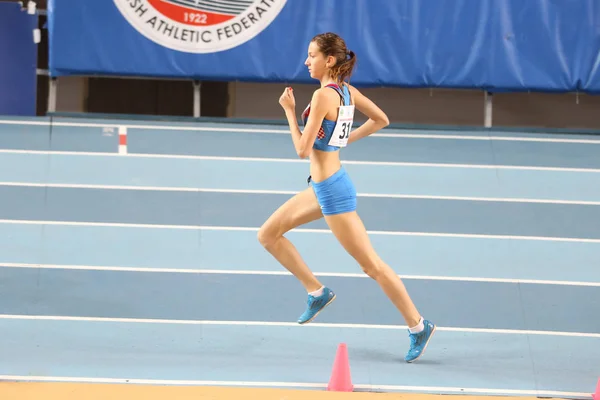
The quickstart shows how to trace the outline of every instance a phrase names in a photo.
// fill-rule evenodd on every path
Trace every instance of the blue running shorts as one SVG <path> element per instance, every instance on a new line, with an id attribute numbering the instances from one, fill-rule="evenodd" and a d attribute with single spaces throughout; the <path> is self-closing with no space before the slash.
<path id="1" fill-rule="evenodd" d="M 342 166 L 337 172 L 328 178 L 321 182 L 312 181 L 312 186 L 322 210 L 323 215 L 332 215 L 350 212 L 356 210 L 357 203 L 356 192 L 354 185 L 345 169 Z"/>

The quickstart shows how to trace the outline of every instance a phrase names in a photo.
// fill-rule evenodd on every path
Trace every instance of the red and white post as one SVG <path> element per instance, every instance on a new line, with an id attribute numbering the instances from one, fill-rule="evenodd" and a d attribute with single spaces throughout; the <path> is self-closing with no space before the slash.
<path id="1" fill-rule="evenodd" d="M 121 154 L 127 154 L 127 128 L 124 126 L 119 126 L 119 144 L 118 153 Z"/>

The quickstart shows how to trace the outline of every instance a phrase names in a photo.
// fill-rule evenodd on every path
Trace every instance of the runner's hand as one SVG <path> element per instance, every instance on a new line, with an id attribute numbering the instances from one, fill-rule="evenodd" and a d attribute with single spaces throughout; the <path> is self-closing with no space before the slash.
<path id="1" fill-rule="evenodd" d="M 279 104 L 285 109 L 294 109 L 296 104 L 295 103 L 295 99 L 293 93 L 293 89 L 290 87 L 286 87 L 279 99 Z"/>

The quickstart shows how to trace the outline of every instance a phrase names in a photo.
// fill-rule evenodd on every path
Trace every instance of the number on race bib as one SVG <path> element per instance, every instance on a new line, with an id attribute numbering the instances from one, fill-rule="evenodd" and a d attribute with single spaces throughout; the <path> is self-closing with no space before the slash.
<path id="1" fill-rule="evenodd" d="M 340 107 L 334 131 L 328 144 L 332 146 L 345 147 L 347 143 L 352 128 L 354 112 L 354 105 L 348 106 L 342 106 Z"/>
<path id="2" fill-rule="evenodd" d="M 349 138 L 350 128 L 352 124 L 349 122 L 343 122 L 342 125 L 342 132 L 339 137 L 339 139 L 347 139 Z"/>

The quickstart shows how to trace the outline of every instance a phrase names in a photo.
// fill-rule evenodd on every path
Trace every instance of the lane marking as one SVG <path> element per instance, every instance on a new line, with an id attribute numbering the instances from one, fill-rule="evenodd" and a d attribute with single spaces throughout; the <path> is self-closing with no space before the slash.
<path id="1" fill-rule="evenodd" d="M 81 127 L 84 128 L 117 128 L 121 126 L 131 129 L 164 130 L 172 131 L 173 130 L 185 131 L 208 132 L 226 132 L 249 133 L 264 133 L 289 134 L 290 130 L 280 129 L 252 128 L 234 128 L 195 126 L 154 125 L 119 123 L 124 121 L 115 121 L 115 123 L 101 123 L 87 122 L 83 123 L 47 121 L 24 121 L 0 120 L 0 124 L 6 125 L 43 126 Z M 238 124 L 246 126 L 245 124 Z"/>
<path id="2" fill-rule="evenodd" d="M 248 231 L 257 232 L 260 227 L 222 226 L 182 225 L 172 225 L 150 224 L 95 222 L 36 220 L 24 220 L 0 219 L 0 224 L 35 225 L 81 226 L 90 227 L 106 227 L 129 228 L 191 230 L 235 231 Z M 397 236 L 447 237 L 456 238 L 462 238 L 520 240 L 563 242 L 594 243 L 600 243 L 600 238 L 578 238 L 556 237 L 525 236 L 505 235 L 468 234 L 448 233 L 413 232 L 395 231 L 383 231 L 367 230 L 368 235 Z M 296 233 L 308 233 L 331 234 L 329 229 L 296 228 L 290 231 Z"/>
<path id="3" fill-rule="evenodd" d="M 43 264 L 19 263 L 6 263 L 0 261 L 0 268 L 47 269 L 74 270 L 87 270 L 121 272 L 160 273 L 191 274 L 256 275 L 281 276 L 292 276 L 291 272 L 285 271 L 235 270 L 213 269 L 191 269 L 177 268 L 143 267 L 106 266 L 88 265 Z M 600 287 L 600 282 L 569 281 L 529 279 L 496 278 L 450 276 L 410 275 L 398 274 L 399 278 L 410 280 L 430 280 L 472 282 L 521 284 L 554 285 L 592 287 Z M 359 278 L 370 279 L 365 273 L 316 272 L 315 270 L 314 275 L 322 277 Z"/>
<path id="4" fill-rule="evenodd" d="M 51 155 L 64 155 L 88 157 L 113 157 L 126 158 L 173 159 L 205 160 L 224 161 L 251 162 L 292 163 L 298 163 L 309 164 L 309 160 L 305 159 L 287 158 L 245 157 L 208 156 L 190 155 L 160 154 L 138 153 L 129 153 L 126 155 L 121 155 L 116 152 L 99 152 L 61 151 L 0 149 L 0 154 L 28 154 Z M 342 160 L 342 164 L 349 165 L 386 166 L 403 167 L 454 168 L 470 169 L 515 170 L 548 171 L 557 172 L 575 172 L 600 173 L 600 169 L 592 168 L 556 167 L 524 166 L 500 165 L 476 164 L 440 163 L 394 162 L 388 161 L 368 161 Z"/>
<path id="5" fill-rule="evenodd" d="M 114 123 L 84 123 L 64 122 L 34 121 L 0 120 L 0 124 L 7 125 L 55 126 L 72 127 L 84 127 L 113 128 L 124 127 L 130 129 L 136 129 L 178 131 L 213 132 L 244 133 L 262 133 L 288 135 L 291 133 L 287 128 L 278 129 L 222 127 L 190 126 L 158 125 L 149 125 L 130 123 L 119 123 L 119 120 Z M 488 141 L 492 140 L 507 141 L 539 142 L 558 143 L 589 144 L 600 144 L 600 140 L 588 139 L 575 139 L 540 137 L 502 136 L 493 136 L 485 131 L 471 135 L 461 135 L 453 133 L 419 134 L 414 133 L 384 132 L 373 133 L 370 137 L 403 138 L 428 139 L 457 140 L 471 140 Z M 555 135 L 546 133 L 526 133 L 533 135 Z M 247 126 L 252 124 L 239 124 Z M 395 130 L 393 127 L 388 130 Z"/>
<path id="6" fill-rule="evenodd" d="M 265 326 L 272 327 L 321 328 L 338 329 L 342 328 L 355 329 L 396 330 L 406 330 L 409 328 L 405 325 L 352 324 L 350 323 L 317 323 L 313 322 L 306 325 L 301 325 L 296 322 L 240 321 L 191 320 L 128 318 L 94 317 L 65 316 L 45 315 L 26 315 L 0 314 L 0 320 L 17 320 L 87 322 L 110 323 L 138 323 L 172 325 L 196 325 L 231 326 Z M 436 331 L 449 332 L 527 335 L 573 337 L 600 338 L 600 333 L 582 332 L 549 331 L 529 330 L 484 328 L 444 327 L 436 327 Z"/>
<path id="7" fill-rule="evenodd" d="M 73 383 L 116 384 L 175 386 L 216 386 L 239 387 L 286 388 L 321 389 L 327 388 L 327 383 L 289 382 L 257 381 L 224 381 L 192 380 L 156 379 L 121 378 L 89 377 L 42 376 L 0 375 L 0 381 L 27 382 L 50 382 Z M 378 391 L 411 392 L 476 394 L 524 396 L 571 398 L 591 399 L 591 392 L 571 392 L 536 389 L 505 389 L 432 386 L 384 385 L 355 383 L 354 388 L 363 391 Z"/>
<path id="8" fill-rule="evenodd" d="M 40 183 L 0 181 L 0 186 L 53 188 L 74 189 L 128 190 L 138 191 L 181 192 L 229 193 L 234 194 L 261 194 L 284 195 L 295 195 L 301 191 L 284 190 L 252 189 L 228 189 L 185 187 L 151 186 L 117 185 L 92 184 Z M 600 201 L 570 200 L 526 198 L 509 198 L 487 197 L 424 195 L 395 194 L 373 193 L 357 193 L 357 197 L 377 198 L 416 199 L 439 200 L 462 201 L 497 202 L 532 203 L 549 204 L 582 205 L 600 205 Z"/>

